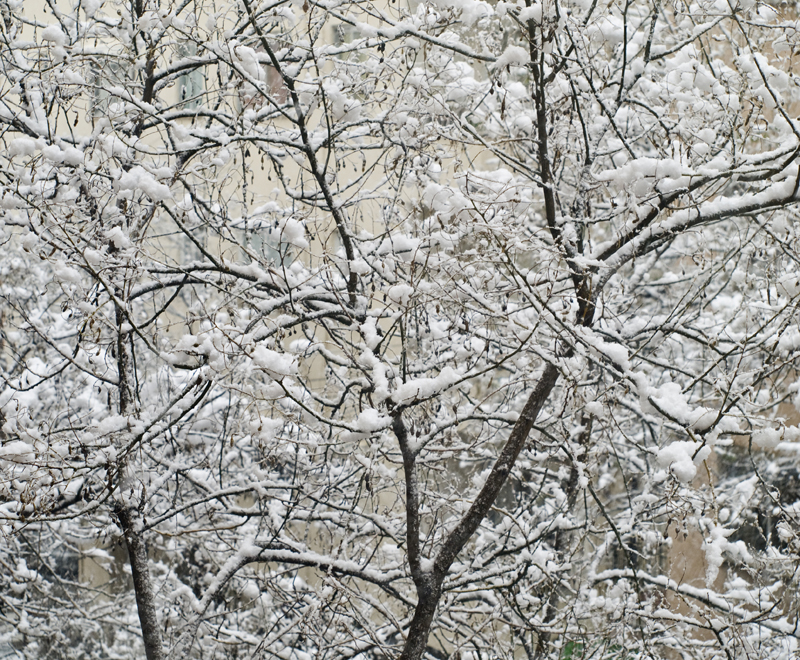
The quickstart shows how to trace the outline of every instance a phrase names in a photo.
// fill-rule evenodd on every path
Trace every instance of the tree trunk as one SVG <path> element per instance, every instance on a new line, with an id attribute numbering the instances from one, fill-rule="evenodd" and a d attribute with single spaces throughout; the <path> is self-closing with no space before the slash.
<path id="1" fill-rule="evenodd" d="M 405 646 L 399 660 L 419 660 L 423 655 L 426 648 L 430 630 L 441 595 L 441 580 L 431 575 L 431 581 L 434 582 L 433 589 L 420 596 L 410 628 Z"/>
<path id="2" fill-rule="evenodd" d="M 140 624 L 147 660 L 164 660 L 165 656 L 157 614 L 153 589 L 148 566 L 148 560 L 141 516 L 138 510 L 130 503 L 120 500 L 114 508 L 123 532 L 129 557 Z M 116 306 L 116 318 L 118 327 L 117 344 L 117 355 L 119 410 L 121 415 L 130 415 L 135 406 L 135 393 L 131 381 L 131 371 L 133 364 L 129 349 L 129 336 L 121 330 L 126 318 L 121 308 Z M 116 294 L 121 296 L 122 291 L 118 289 Z"/>
<path id="3" fill-rule="evenodd" d="M 149 572 L 146 546 L 143 535 L 143 527 L 141 518 L 138 511 L 134 507 L 120 502 L 115 510 L 121 525 L 126 543 L 132 573 L 138 612 L 147 660 L 164 660 L 165 656 L 163 648 L 160 629 L 156 612 L 155 597 Z"/>

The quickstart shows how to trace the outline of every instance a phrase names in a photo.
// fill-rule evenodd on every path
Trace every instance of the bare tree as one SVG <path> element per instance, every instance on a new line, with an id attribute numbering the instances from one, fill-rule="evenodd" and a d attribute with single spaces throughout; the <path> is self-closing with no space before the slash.
<path id="1" fill-rule="evenodd" d="M 50 0 L 40 7 L 0 2 L 2 232 L 2 443 L 0 447 L 0 644 L 23 657 L 275 658 L 480 658 L 789 657 L 797 646 L 798 486 L 798 258 L 795 203 L 800 189 L 796 19 L 786 7 L 722 0 L 695 3 L 497 2 L 437 0 L 412 7 L 366 2 L 152 0 L 60 3 Z"/>

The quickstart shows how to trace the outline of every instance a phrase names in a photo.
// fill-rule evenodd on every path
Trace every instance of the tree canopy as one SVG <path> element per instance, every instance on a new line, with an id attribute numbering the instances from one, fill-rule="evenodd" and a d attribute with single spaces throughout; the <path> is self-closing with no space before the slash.
<path id="1" fill-rule="evenodd" d="M 482 659 L 788 658 L 797 652 L 800 521 L 798 386 L 800 276 L 796 203 L 800 199 L 799 24 L 794 5 L 737 0 L 696 1 L 258 0 L 3 0 L 0 4 L 0 366 L 0 653 L 22 658 L 79 658 Z"/>

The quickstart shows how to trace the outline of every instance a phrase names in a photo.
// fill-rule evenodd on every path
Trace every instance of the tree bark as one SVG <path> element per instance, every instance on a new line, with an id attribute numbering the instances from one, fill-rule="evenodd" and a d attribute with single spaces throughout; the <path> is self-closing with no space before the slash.
<path id="1" fill-rule="evenodd" d="M 409 630 L 405 646 L 399 660 L 419 660 L 423 655 L 427 646 L 427 642 L 437 606 L 441 596 L 441 581 L 437 581 L 435 577 L 431 575 L 431 584 L 428 590 L 420 591 L 418 586 L 419 600 Z"/>
<path id="2" fill-rule="evenodd" d="M 156 611 L 155 596 L 149 572 L 146 546 L 143 535 L 143 524 L 139 513 L 134 507 L 120 502 L 115 510 L 121 525 L 126 543 L 132 573 L 138 612 L 147 660 L 164 660 L 166 656 L 163 649 L 161 634 Z"/>

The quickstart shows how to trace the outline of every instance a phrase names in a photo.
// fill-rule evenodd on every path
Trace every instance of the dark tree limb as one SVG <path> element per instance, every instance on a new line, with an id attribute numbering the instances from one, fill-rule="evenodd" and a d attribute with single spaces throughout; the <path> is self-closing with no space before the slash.
<path id="1" fill-rule="evenodd" d="M 560 372 L 554 364 L 548 363 L 524 407 L 480 492 L 468 511 L 446 538 L 431 568 L 424 569 L 415 581 L 418 595 L 418 602 L 400 660 L 420 660 L 427 646 L 427 641 L 437 606 L 442 594 L 442 586 L 448 571 L 460 552 L 485 518 L 496 500 L 529 436 L 538 415 L 556 385 Z"/>
<path id="2" fill-rule="evenodd" d="M 148 568 L 148 560 L 142 520 L 138 511 L 132 505 L 121 503 L 116 506 L 116 513 L 124 535 L 131 567 L 138 612 L 147 660 L 165 660 L 166 656 L 163 647 L 157 614 L 153 587 Z"/>

